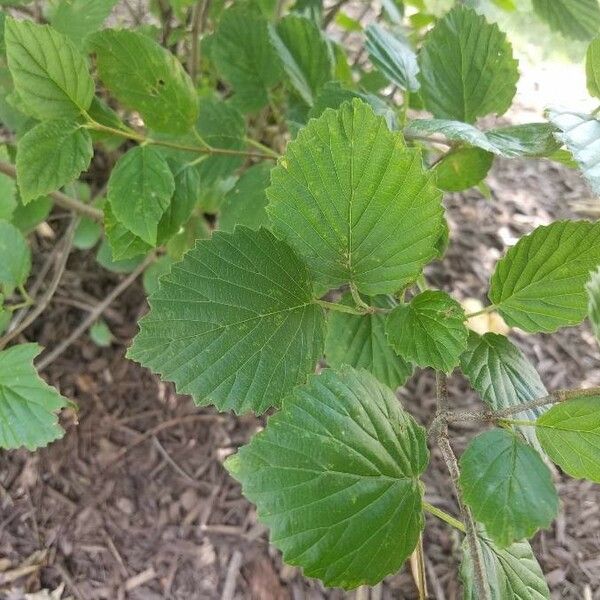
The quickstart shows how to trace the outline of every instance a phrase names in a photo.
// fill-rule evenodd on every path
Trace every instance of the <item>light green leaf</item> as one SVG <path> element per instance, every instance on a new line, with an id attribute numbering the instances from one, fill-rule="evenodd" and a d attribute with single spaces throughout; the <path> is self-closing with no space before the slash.
<path id="1" fill-rule="evenodd" d="M 600 264 L 600 224 L 586 221 L 559 221 L 547 226 L 538 227 L 530 234 L 520 239 L 497 264 L 491 282 L 489 297 L 509 325 L 531 332 L 552 332 L 561 327 L 577 325 L 585 318 L 587 309 L 587 299 L 585 287 L 590 272 Z"/>
<path id="2" fill-rule="evenodd" d="M 296 385 L 304 381 L 322 353 L 324 318 L 322 309 L 312 302 L 312 288 L 306 269 L 289 247 L 263 228 L 257 232 L 238 226 L 232 234 L 214 232 L 210 240 L 200 241 L 184 257 L 183 262 L 173 266 L 170 274 L 162 278 L 159 290 L 150 297 L 151 312 L 140 321 L 140 331 L 129 351 L 130 357 L 175 382 L 179 393 L 190 393 L 199 405 L 214 404 L 221 410 L 262 412 L 281 403 L 282 398 Z"/>
<path id="3" fill-rule="evenodd" d="M 241 224 L 253 229 L 268 225 L 268 219 L 265 208 L 267 204 L 266 189 L 270 182 L 270 166 L 265 163 L 259 163 L 246 170 L 230 191 L 226 194 L 220 211 L 219 222 L 219 229 L 226 231 L 233 231 L 235 225 Z"/>
<path id="4" fill-rule="evenodd" d="M 597 339 L 600 341 L 600 269 L 597 269 L 592 275 L 586 286 L 588 297 L 588 317 Z"/>
<path id="5" fill-rule="evenodd" d="M 409 122 L 405 130 L 407 138 L 415 137 L 416 138 L 442 135 L 449 140 L 455 142 L 463 142 L 490 152 L 498 153 L 498 149 L 489 141 L 485 133 L 472 125 L 459 121 L 444 119 L 418 119 Z"/>
<path id="6" fill-rule="evenodd" d="M 9 222 L 0 220 L 0 284 L 10 288 L 17 287 L 25 282 L 31 269 L 31 252 L 27 243 L 23 235 L 16 226 Z"/>
<path id="7" fill-rule="evenodd" d="M 228 150 L 243 150 L 245 146 L 244 138 L 246 130 L 245 121 L 243 117 L 236 108 L 214 97 L 207 97 L 201 99 L 196 128 L 202 139 L 213 148 Z M 243 164 L 243 157 L 233 155 L 210 155 L 202 160 L 196 167 L 204 188 L 212 185 L 218 180 L 230 175 Z M 193 159 L 188 153 L 187 160 Z"/>
<path id="8" fill-rule="evenodd" d="M 428 459 L 425 432 L 403 409 L 393 393 L 365 371 L 346 366 L 339 371 L 326 370 L 320 375 L 312 376 L 307 385 L 296 389 L 284 401 L 282 410 L 269 419 L 266 429 L 258 434 L 225 463 L 229 472 L 241 482 L 244 495 L 257 505 L 259 519 L 271 528 L 271 542 L 282 551 L 285 562 L 303 567 L 305 575 L 321 579 L 326 586 L 353 588 L 362 584 L 374 585 L 387 575 L 397 571 L 416 546 L 423 524 L 421 509 L 422 489 L 418 478 L 427 466 Z"/>
<path id="9" fill-rule="evenodd" d="M 443 211 L 439 192 L 434 186 L 431 175 L 423 170 L 421 154 L 416 150 L 407 148 L 401 136 L 388 130 L 383 118 L 377 117 L 369 106 L 356 98 L 336 111 L 329 109 L 308 124 L 288 146 L 285 154 L 271 173 L 272 185 L 266 190 L 270 203 L 267 210 L 276 233 L 286 240 L 306 261 L 316 281 L 327 289 L 350 282 L 367 295 L 394 292 L 416 279 L 424 265 L 437 255 L 435 245 L 442 231 Z"/>
<path id="10" fill-rule="evenodd" d="M 0 352 L 0 447 L 6 449 L 15 449 L 23 446 L 30 450 L 34 450 L 62 437 L 64 432 L 58 423 L 57 412 L 68 405 L 68 401 L 59 394 L 54 388 L 47 385 L 38 375 L 32 361 L 41 352 L 41 347 L 36 344 L 21 344 Z"/>
<path id="11" fill-rule="evenodd" d="M 600 396 L 590 396 L 577 398 L 554 406 L 538 418 L 536 426 L 537 435 L 541 445 L 550 458 L 564 471 L 573 477 L 587 479 L 600 484 L 600 445 L 598 441 L 600 437 Z"/>
<path id="12" fill-rule="evenodd" d="M 270 29 L 272 42 L 281 60 L 282 64 L 291 84 L 307 105 L 312 106 L 316 96 L 321 87 L 332 78 L 333 58 L 327 42 L 320 30 L 313 21 L 298 15 L 290 14 L 282 19 L 275 28 Z"/>
<path id="13" fill-rule="evenodd" d="M 153 147 L 145 145 L 136 147 L 130 150 L 119 159 L 112 172 L 108 184 L 107 197 L 114 215 L 127 229 L 147 243 L 153 246 L 157 243 L 157 229 L 161 218 L 169 206 L 175 187 L 173 175 L 165 158 Z"/>
<path id="14" fill-rule="evenodd" d="M 487 138 L 496 149 L 495 153 L 508 158 L 521 157 L 548 157 L 560 148 L 561 144 L 555 138 L 555 128 L 547 123 L 530 123 L 519 125 L 503 127 L 486 132 Z"/>
<path id="15" fill-rule="evenodd" d="M 491 410 L 497 411 L 516 406 L 549 395 L 536 370 L 521 351 L 505 336 L 489 332 L 482 336 L 470 331 L 467 350 L 460 356 L 460 368 L 472 387 Z M 534 427 L 519 427 L 520 432 L 538 450 L 539 446 Z M 518 419 L 535 420 L 543 411 L 542 408 L 525 410 L 514 417 Z"/>
<path id="16" fill-rule="evenodd" d="M 139 255 L 127 259 L 119 260 L 112 259 L 111 249 L 107 240 L 103 240 L 98 249 L 96 256 L 97 263 L 107 270 L 116 273 L 129 273 L 135 269 L 142 261 L 144 257 Z"/>
<path id="17" fill-rule="evenodd" d="M 579 166 L 583 175 L 595 193 L 600 196 L 600 121 L 590 115 L 580 113 L 555 111 L 549 110 L 547 118 L 561 131 L 555 135 L 568 149 Z"/>
<path id="18" fill-rule="evenodd" d="M 518 540 L 531 537 L 539 528 L 548 528 L 558 511 L 558 497 L 552 481 L 552 475 L 537 451 L 520 440 L 516 434 L 502 429 L 493 429 L 477 436 L 469 445 L 460 458 L 460 484 L 464 500 L 471 509 L 476 520 L 483 524 L 491 538 L 501 547 L 505 547 Z"/>
<path id="19" fill-rule="evenodd" d="M 118 30 L 106 29 L 89 37 L 91 47 L 96 53 L 98 70 L 101 80 L 120 102 L 129 108 L 139 111 L 146 125 L 151 129 L 173 134 L 186 133 L 192 128 L 197 116 L 197 95 L 192 81 L 175 56 L 145 35 L 129 30 Z"/>
<path id="20" fill-rule="evenodd" d="M 212 59 L 221 75 L 233 86 L 235 93 L 233 101 L 243 112 L 255 112 L 268 103 L 268 90 L 280 81 L 282 75 L 281 64 L 277 53 L 271 42 L 266 19 L 248 3 L 238 2 L 223 13 L 218 27 L 212 39 L 210 50 Z"/>
<path id="21" fill-rule="evenodd" d="M 153 247 L 134 234 L 118 220 L 113 211 L 110 202 L 106 202 L 103 207 L 104 213 L 104 224 L 105 234 L 110 247 L 109 251 L 113 261 L 121 261 L 147 254 Z"/>
<path id="22" fill-rule="evenodd" d="M 444 158 L 437 163 L 434 169 L 437 185 L 440 189 L 448 191 L 460 191 L 465 190 L 478 184 L 485 179 L 493 163 L 493 155 L 486 151 L 476 148 L 460 148 L 446 154 Z"/>
<path id="23" fill-rule="evenodd" d="M 365 45 L 372 63 L 386 76 L 389 81 L 403 90 L 417 91 L 420 86 L 417 76 L 419 69 L 415 53 L 406 40 L 402 39 L 375 23 L 368 26 L 365 32 L 366 36 L 366 41 Z"/>
<path id="24" fill-rule="evenodd" d="M 597 35 L 600 28 L 600 8 L 597 0 L 532 0 L 533 8 L 539 17 L 549 25 L 551 29 L 558 31 L 567 37 L 580 40 L 588 40 Z"/>
<path id="25" fill-rule="evenodd" d="M 92 248 L 97 243 L 100 238 L 102 231 L 101 225 L 95 221 L 85 217 L 82 218 L 75 231 L 73 242 L 73 246 L 81 250 L 87 250 Z"/>
<path id="26" fill-rule="evenodd" d="M 329 366 L 337 368 L 345 364 L 358 368 L 364 368 L 374 375 L 381 382 L 394 389 L 404 384 L 413 371 L 413 366 L 398 355 L 389 344 L 385 332 L 386 315 L 379 313 L 375 313 L 362 316 L 331 311 L 328 318 L 325 354 Z M 396 304 L 389 296 L 379 296 L 370 300 L 370 304 L 384 308 L 393 308 Z M 352 305 L 351 294 L 346 294 L 341 300 L 342 304 Z"/>
<path id="27" fill-rule="evenodd" d="M 586 55 L 586 68 L 587 88 L 590 95 L 600 98 L 600 37 L 598 37 L 589 44 Z"/>
<path id="28" fill-rule="evenodd" d="M 102 347 L 110 347 L 114 339 L 114 337 L 110 329 L 104 320 L 99 320 L 91 326 L 89 332 L 90 338 L 97 346 Z"/>
<path id="29" fill-rule="evenodd" d="M 417 295 L 407 304 L 400 304 L 387 316 L 386 331 L 389 342 L 401 357 L 422 367 L 429 366 L 449 373 L 458 364 L 460 356 L 467 347 L 468 331 L 464 323 L 465 315 L 460 304 L 444 292 L 428 290 Z"/>
<path id="30" fill-rule="evenodd" d="M 524 540 L 512 544 L 507 548 L 503 549 L 499 547 L 484 534 L 479 537 L 479 544 L 491 600 L 550 600 L 550 593 L 542 571 L 528 542 Z M 475 583 L 474 569 L 470 555 L 467 549 L 465 540 L 463 544 L 463 559 L 461 567 L 461 575 L 464 585 L 464 600 L 480 600 Z"/>
<path id="31" fill-rule="evenodd" d="M 117 2 L 117 0 L 60 0 L 58 5 L 51 18 L 51 24 L 53 28 L 65 34 L 79 47 L 83 47 L 86 37 L 100 29 L 106 19 Z"/>
<path id="32" fill-rule="evenodd" d="M 55 191 L 78 178 L 81 173 L 89 167 L 93 154 L 92 142 L 89 132 L 77 123 L 66 119 L 43 121 L 28 131 L 18 142 L 16 163 L 17 179 L 23 203 L 25 204 L 47 193 Z"/>
<path id="33" fill-rule="evenodd" d="M 496 24 L 489 23 L 472 9 L 457 5 L 428 34 L 419 55 L 421 93 L 426 107 L 436 117 L 472 123 L 478 118 L 493 113 L 501 115 L 509 108 L 515 93 L 518 78 L 517 61 L 513 59 L 512 47 Z"/>
<path id="34" fill-rule="evenodd" d="M 52 209 L 53 203 L 52 199 L 48 196 L 44 196 L 30 202 L 26 205 L 24 205 L 19 195 L 17 195 L 17 204 L 14 210 L 11 221 L 20 231 L 26 234 L 32 231 L 40 223 L 46 219 Z"/>
<path id="35" fill-rule="evenodd" d="M 39 25 L 29 21 L 18 21 L 7 17 L 5 29 L 5 36 L 8 64 L 14 83 L 15 88 L 26 112 L 39 119 L 77 118 L 89 108 L 94 94 L 94 83 L 89 73 L 86 60 L 69 38 L 46 25 Z"/>
<path id="36" fill-rule="evenodd" d="M 13 214 L 17 206 L 16 191 L 16 187 L 14 179 L 4 174 L 0 173 L 0 220 L 5 220 L 10 221 Z M 7 158 L 1 154 L 2 158 Z"/>

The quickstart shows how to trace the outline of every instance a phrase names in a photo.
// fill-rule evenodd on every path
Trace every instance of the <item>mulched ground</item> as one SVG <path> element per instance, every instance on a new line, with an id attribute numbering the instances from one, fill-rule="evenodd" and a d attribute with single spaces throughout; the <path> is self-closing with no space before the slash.
<path id="1" fill-rule="evenodd" d="M 141 285 L 136 284 L 114 303 L 106 317 L 118 341 L 108 350 L 99 349 L 84 336 L 43 373 L 65 395 L 77 401 L 81 411 L 63 415 L 67 433 L 64 439 L 33 455 L 21 450 L 0 455 L 0 599 L 21 600 L 25 593 L 64 585 L 64 596 L 80 600 L 244 598 L 291 600 L 354 597 L 338 591 L 326 591 L 315 581 L 304 579 L 296 569 L 282 565 L 278 552 L 268 546 L 265 530 L 256 523 L 255 512 L 221 466 L 223 459 L 249 438 L 262 422 L 252 417 L 237 418 L 194 407 L 191 401 L 123 357 L 125 349 L 136 330 L 135 321 L 146 309 Z M 486 201 L 476 191 L 446 198 L 452 241 L 445 262 L 431 266 L 427 275 L 435 285 L 464 297 L 484 298 L 490 271 L 507 246 L 536 226 L 555 219 L 576 216 L 589 195 L 576 174 L 548 162 L 498 161 L 490 180 L 494 198 Z M 550 530 L 537 535 L 533 543 L 556 599 L 600 599 L 600 486 L 559 477 L 557 481 L 564 511 Z M 600 384 L 600 354 L 587 325 L 550 336 L 514 334 L 513 338 L 535 364 L 549 389 Z M 55 301 L 43 320 L 25 333 L 51 348 L 86 316 L 80 307 L 97 302 L 114 286 L 119 277 L 97 271 L 91 254 L 75 251 Z M 460 599 L 459 538 L 445 525 L 428 516 L 424 540 L 431 597 L 440 600 Z M 433 380 L 430 372 L 418 372 L 400 394 L 406 405 L 424 425 L 430 422 L 434 413 Z M 431 465 L 425 478 L 428 500 L 455 514 L 455 503 L 448 495 L 448 479 L 438 451 L 433 447 Z M 413 599 L 417 597 L 409 567 L 371 591 L 361 590 L 356 597 Z M 449 388 L 456 406 L 474 406 L 478 401 L 461 376 L 453 376 Z M 465 428 L 453 429 L 454 445 L 459 453 L 474 431 Z M 52 244 L 40 240 L 40 262 Z"/>

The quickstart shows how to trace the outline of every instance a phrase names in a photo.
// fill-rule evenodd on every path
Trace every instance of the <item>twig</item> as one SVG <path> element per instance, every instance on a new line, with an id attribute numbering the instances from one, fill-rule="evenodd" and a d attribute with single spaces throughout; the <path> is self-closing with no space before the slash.
<path id="1" fill-rule="evenodd" d="M 324 16 L 322 24 L 322 29 L 326 29 L 328 26 L 334 19 L 336 15 L 343 5 L 349 1 L 347 0 L 338 0 L 331 8 L 325 16 Z"/>
<path id="2" fill-rule="evenodd" d="M 494 418 L 499 419 L 520 413 L 530 409 L 542 407 L 551 404 L 565 402 L 575 398 L 600 395 L 600 387 L 593 387 L 581 389 L 564 389 L 555 391 L 547 396 L 518 405 L 512 406 L 502 410 L 493 413 Z"/>
<path id="3" fill-rule="evenodd" d="M 126 278 L 114 288 L 108 296 L 95 307 L 81 323 L 70 335 L 51 351 L 43 356 L 36 364 L 38 370 L 42 370 L 50 364 L 59 356 L 99 318 L 107 307 L 122 293 L 126 290 L 155 258 L 154 252 L 152 253 Z"/>
<path id="4" fill-rule="evenodd" d="M 58 205 L 69 210 L 71 210 L 81 215 L 86 216 L 96 221 L 102 221 L 103 217 L 103 212 L 100 210 L 84 203 L 61 192 L 58 191 L 48 194 L 56 203 Z M 17 178 L 16 168 L 12 164 L 0 161 L 0 172 L 14 179 Z"/>
<path id="5" fill-rule="evenodd" d="M 437 431 L 437 442 L 449 472 L 465 527 L 467 545 L 473 565 L 475 583 L 479 600 L 491 600 L 489 588 L 487 584 L 483 566 L 483 560 L 477 534 L 476 525 L 470 510 L 463 501 L 458 482 L 460 474 L 457 460 L 448 438 L 447 422 L 444 420 Z M 445 419 L 449 406 L 447 386 L 447 380 L 445 374 L 436 371 L 436 390 L 438 409 L 438 415 Z"/>
<path id="6" fill-rule="evenodd" d="M 4 348 L 6 344 L 15 338 L 30 325 L 34 322 L 41 313 L 45 310 L 57 289 L 65 268 L 70 252 L 76 228 L 79 222 L 79 218 L 74 216 L 63 238 L 63 241 L 57 263 L 55 267 L 52 279 L 47 289 L 39 300 L 36 299 L 36 305 L 23 321 L 3 336 L 0 340 L 0 350 Z"/>
<path id="7" fill-rule="evenodd" d="M 223 590 L 221 596 L 221 600 L 232 600 L 234 596 L 238 574 L 242 563 L 242 554 L 239 550 L 235 550 L 232 555 L 228 566 Z"/>
<path id="8" fill-rule="evenodd" d="M 200 487 L 199 482 L 195 479 L 180 466 L 176 462 L 162 445 L 156 436 L 152 436 L 152 440 L 155 446 L 164 459 L 171 465 L 173 469 L 192 485 L 196 487 Z"/>
<path id="9" fill-rule="evenodd" d="M 189 66 L 189 73 L 193 82 L 196 83 L 199 63 L 201 58 L 199 42 L 200 36 L 206 25 L 209 4 L 211 0 L 198 0 L 194 6 L 192 16 L 191 42 Z"/>

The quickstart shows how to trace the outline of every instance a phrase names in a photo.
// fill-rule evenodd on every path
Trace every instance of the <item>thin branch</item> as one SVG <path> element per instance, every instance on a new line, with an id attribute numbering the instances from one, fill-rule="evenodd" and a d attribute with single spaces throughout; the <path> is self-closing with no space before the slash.
<path id="1" fill-rule="evenodd" d="M 50 302 L 57 289 L 65 269 L 70 252 L 76 228 L 80 220 L 78 217 L 74 217 L 64 235 L 62 245 L 50 284 L 40 299 L 36 299 L 36 305 L 23 321 L 3 336 L 0 340 L 0 350 L 4 348 L 10 341 L 14 339 L 36 320 L 38 316 L 42 314 Z"/>
<path id="2" fill-rule="evenodd" d="M 100 210 L 84 203 L 61 192 L 56 191 L 49 194 L 50 197 L 55 201 L 57 205 L 97 221 L 102 221 L 103 217 L 103 212 Z M 16 180 L 17 177 L 16 169 L 12 164 L 0 161 L 0 171 Z"/>
<path id="3" fill-rule="evenodd" d="M 328 26 L 334 19 L 338 12 L 342 7 L 342 6 L 348 2 L 348 0 L 338 0 L 335 5 L 334 4 L 325 16 L 324 16 L 322 24 L 322 29 L 326 29 Z"/>
<path id="4" fill-rule="evenodd" d="M 155 254 L 151 252 L 141 264 L 122 281 L 97 305 L 70 335 L 51 351 L 43 355 L 41 359 L 36 363 L 38 370 L 42 370 L 49 365 L 59 356 L 95 322 L 115 299 L 127 289 L 155 258 Z"/>
<path id="5" fill-rule="evenodd" d="M 521 413 L 527 410 L 544 406 L 568 401 L 575 398 L 595 396 L 600 395 L 600 387 L 593 387 L 581 389 L 564 389 L 555 391 L 547 396 L 518 405 L 509 407 L 505 409 L 492 413 L 495 419 L 500 419 Z"/>
<path id="6" fill-rule="evenodd" d="M 194 6 L 192 16 L 191 43 L 189 65 L 189 72 L 191 79 L 195 84 L 197 80 L 198 68 L 201 58 L 199 40 L 201 34 L 205 28 L 207 19 L 210 0 L 198 0 Z"/>
<path id="7" fill-rule="evenodd" d="M 448 438 L 447 422 L 444 420 L 438 428 L 437 433 L 437 442 L 449 472 L 465 527 L 467 545 L 473 565 L 475 582 L 479 600 L 491 600 L 490 591 L 487 585 L 483 565 L 483 560 L 477 534 L 476 526 L 471 512 L 464 502 L 459 487 L 459 481 L 460 473 L 457 460 Z M 447 380 L 445 374 L 436 371 L 436 390 L 438 409 L 438 415 L 445 419 L 449 406 L 447 386 Z"/>
<path id="8" fill-rule="evenodd" d="M 496 305 L 491 304 L 493 305 L 489 305 L 478 311 L 471 313 L 465 315 L 465 320 L 468 320 L 475 317 L 483 314 L 487 314 L 497 309 Z"/>
<path id="9" fill-rule="evenodd" d="M 450 515 L 441 509 L 427 502 L 423 501 L 422 506 L 425 511 L 435 516 L 461 532 L 466 533 L 466 529 L 463 523 L 459 520 Z"/>

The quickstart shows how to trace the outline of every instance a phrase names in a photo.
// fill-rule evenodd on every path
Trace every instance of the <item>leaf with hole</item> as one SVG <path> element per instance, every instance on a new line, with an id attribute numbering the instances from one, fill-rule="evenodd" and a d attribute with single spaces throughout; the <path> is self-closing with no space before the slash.
<path id="1" fill-rule="evenodd" d="M 381 382 L 393 389 L 404 384 L 413 371 L 413 366 L 398 355 L 389 344 L 385 331 L 386 314 L 376 313 L 364 315 L 354 315 L 332 310 L 328 317 L 325 347 L 325 357 L 330 367 L 338 368 L 345 364 L 358 368 L 363 368 L 370 372 Z M 397 304 L 391 297 L 379 296 L 367 300 L 368 304 L 384 308 L 393 308 Z M 351 294 L 347 294 L 340 299 L 342 304 L 353 305 Z"/>
<path id="2" fill-rule="evenodd" d="M 0 352 L 0 447 L 4 449 L 14 449 L 22 447 L 32 450 L 42 447 L 64 435 L 64 431 L 58 424 L 57 413 L 69 404 L 54 388 L 46 384 L 38 375 L 32 362 L 42 348 L 36 344 L 20 344 Z"/>
<path id="3" fill-rule="evenodd" d="M 41 122 L 26 133 L 18 142 L 16 166 L 18 182 L 22 201 L 25 204 L 43 195 L 57 190 L 78 178 L 81 173 L 89 167 L 93 154 L 92 142 L 89 132 L 80 125 L 67 119 L 60 119 Z"/>
<path id="4" fill-rule="evenodd" d="M 479 435 L 472 440 L 460 459 L 460 485 L 465 503 L 470 507 L 476 520 L 482 523 L 490 537 L 501 547 L 505 547 L 518 540 L 531 537 L 539 528 L 548 528 L 558 511 L 558 497 L 552 481 L 552 475 L 537 451 L 519 439 L 519 435 L 502 429 L 494 429 Z"/>
<path id="5" fill-rule="evenodd" d="M 305 381 L 323 351 L 324 316 L 321 308 L 313 302 L 311 283 L 306 269 L 289 247 L 263 228 L 256 232 L 238 225 L 233 234 L 215 232 L 210 240 L 199 241 L 160 283 L 159 290 L 150 297 L 151 312 L 140 321 L 140 331 L 129 351 L 130 357 L 175 382 L 179 393 L 190 393 L 199 405 L 213 404 L 224 410 L 263 412 L 273 406 L 279 406 L 283 397 L 296 385 Z"/>
<path id="6" fill-rule="evenodd" d="M 338 111 L 329 109 L 301 130 L 271 173 L 271 186 L 266 190 L 270 202 L 267 209 L 275 232 L 289 243 L 307 263 L 314 278 L 322 287 L 330 289 L 349 282 L 361 292 L 370 295 L 395 292 L 416 279 L 425 264 L 435 257 L 437 240 L 442 232 L 443 210 L 439 192 L 434 186 L 431 175 L 424 170 L 420 153 L 413 149 L 408 149 L 400 135 L 389 131 L 382 117 L 377 117 L 369 106 L 358 99 L 343 104 Z"/>
<path id="7" fill-rule="evenodd" d="M 8 65 L 18 94 L 25 112 L 38 119 L 53 119 L 68 118 L 73 119 L 80 116 L 89 108 L 94 94 L 94 83 L 89 73 L 87 61 L 70 39 L 47 25 L 39 25 L 29 21 L 18 21 L 7 17 L 5 29 L 5 37 Z"/>
<path id="8" fill-rule="evenodd" d="M 444 292 L 428 290 L 417 295 L 407 304 L 400 304 L 387 316 L 386 331 L 389 342 L 401 357 L 422 367 L 429 366 L 449 373 L 459 363 L 459 359 L 467 346 L 468 331 L 464 323 L 465 315 L 461 305 Z"/>
<path id="9" fill-rule="evenodd" d="M 587 479 L 600 484 L 600 445 L 598 441 L 600 437 L 600 396 L 590 396 L 577 398 L 554 406 L 538 418 L 536 427 L 537 435 L 541 445 L 550 458 L 568 474 L 576 478 Z"/>
<path id="10" fill-rule="evenodd" d="M 558 221 L 548 226 L 538 227 L 530 234 L 520 239 L 497 264 L 491 282 L 489 297 L 508 324 L 532 332 L 552 332 L 561 327 L 577 325 L 585 318 L 587 310 L 587 297 L 585 287 L 590 271 L 600 266 L 600 224 L 586 221 Z"/>
<path id="11" fill-rule="evenodd" d="M 396 572 L 415 548 L 423 525 L 421 475 L 429 462 L 425 432 L 402 408 L 392 391 L 363 370 L 358 371 L 346 366 L 339 371 L 329 370 L 311 377 L 306 385 L 295 389 L 284 401 L 282 409 L 268 420 L 267 427 L 226 461 L 227 470 L 241 482 L 244 494 L 257 505 L 259 519 L 271 528 L 271 542 L 280 549 L 286 562 L 303 568 L 306 575 L 320 578 L 328 586 L 352 588 L 362 584 L 374 585 L 387 575 Z"/>
<path id="12" fill-rule="evenodd" d="M 516 83 L 519 77 L 517 62 L 513 57 L 511 45 L 496 24 L 489 23 L 472 9 L 462 6 L 457 6 L 438 22 L 428 34 L 419 55 L 421 93 L 426 107 L 435 117 L 473 123 L 477 118 L 493 113 L 501 115 L 509 108 L 516 91 Z"/>

